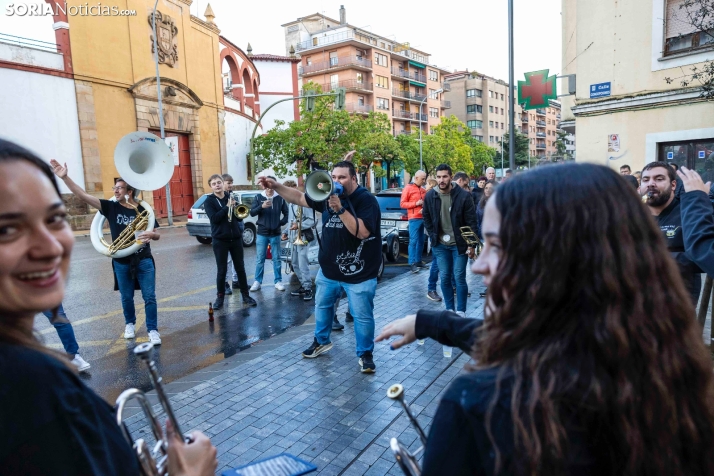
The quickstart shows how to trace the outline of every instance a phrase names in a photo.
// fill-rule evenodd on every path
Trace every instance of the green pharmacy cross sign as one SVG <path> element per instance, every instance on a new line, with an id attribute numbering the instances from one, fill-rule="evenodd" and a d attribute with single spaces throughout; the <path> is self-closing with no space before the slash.
<path id="1" fill-rule="evenodd" d="M 557 100 L 556 80 L 556 75 L 548 77 L 549 69 L 525 73 L 526 81 L 518 81 L 518 104 L 522 104 L 524 109 L 528 110 L 547 107 L 550 99 Z"/>

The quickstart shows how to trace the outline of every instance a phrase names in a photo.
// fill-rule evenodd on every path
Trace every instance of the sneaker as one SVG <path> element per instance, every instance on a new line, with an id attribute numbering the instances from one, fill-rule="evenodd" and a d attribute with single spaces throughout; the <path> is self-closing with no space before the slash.
<path id="1" fill-rule="evenodd" d="M 275 289 L 279 291 L 285 291 L 285 286 L 281 283 L 283 282 L 278 282 L 274 284 Z"/>
<path id="2" fill-rule="evenodd" d="M 424 345 L 425 343 L 425 339 L 419 339 L 418 341 L 417 339 L 417 344 L 420 345 Z"/>
<path id="3" fill-rule="evenodd" d="M 452 356 L 452 347 L 444 346 L 443 347 L 443 354 L 444 358 L 451 358 Z"/>
<path id="4" fill-rule="evenodd" d="M 255 281 L 251 287 L 250 290 L 251 292 L 260 290 L 261 288 L 261 283 Z"/>
<path id="5" fill-rule="evenodd" d="M 466 316 L 465 312 L 463 311 L 456 311 L 456 314 L 463 318 L 467 317 Z"/>
<path id="6" fill-rule="evenodd" d="M 225 295 L 232 295 L 233 292 L 232 291 L 230 284 L 227 282 L 226 281 L 225 290 Z"/>
<path id="7" fill-rule="evenodd" d="M 239 282 L 237 281 L 232 281 L 232 289 L 239 289 L 240 285 L 239 287 Z"/>
<path id="8" fill-rule="evenodd" d="M 433 301 L 440 302 L 442 301 L 442 299 L 435 290 L 431 290 L 427 292 L 427 298 Z"/>
<path id="9" fill-rule="evenodd" d="M 297 289 L 290 292 L 291 295 L 294 296 L 302 296 L 308 291 L 303 287 L 301 285 L 301 287 Z"/>
<path id="10" fill-rule="evenodd" d="M 314 358 L 325 352 L 329 351 L 332 347 L 332 342 L 324 345 L 319 344 L 315 337 L 312 344 L 309 348 L 302 352 L 302 356 L 305 358 Z"/>
<path id="11" fill-rule="evenodd" d="M 161 345 L 162 341 L 161 342 L 160 334 L 155 330 L 151 330 L 153 331 L 149 331 L 149 339 L 152 344 L 157 345 Z"/>
<path id="12" fill-rule="evenodd" d="M 125 328 L 124 337 L 126 339 L 131 339 L 135 338 L 135 325 L 133 324 L 126 324 Z"/>
<path id="13" fill-rule="evenodd" d="M 376 365 L 374 364 L 373 359 L 372 352 L 364 352 L 359 360 L 360 369 L 362 373 L 374 373 L 376 369 Z"/>
<path id="14" fill-rule="evenodd" d="M 354 322 L 354 317 L 349 313 L 351 312 L 347 311 L 345 317 L 345 321 L 348 322 Z"/>
<path id="15" fill-rule="evenodd" d="M 411 271 L 411 272 L 415 274 L 419 272 L 420 271 L 420 267 L 415 263 L 414 263 L 410 265 Z"/>
<path id="16" fill-rule="evenodd" d="M 428 267 L 427 264 L 422 261 L 420 261 L 415 264 L 420 268 L 426 268 Z"/>
<path id="17" fill-rule="evenodd" d="M 213 308 L 214 310 L 218 310 L 222 309 L 224 302 L 224 294 L 217 294 L 217 298 L 213 304 Z"/>
<path id="18" fill-rule="evenodd" d="M 313 299 L 313 293 L 311 289 L 307 289 L 309 290 L 305 290 L 305 292 L 303 295 L 303 300 L 305 301 L 309 301 Z"/>
<path id="19" fill-rule="evenodd" d="M 75 357 L 72 359 L 71 363 L 75 366 L 76 366 L 79 372 L 84 372 L 90 369 L 91 365 L 82 358 L 79 354 L 75 354 Z"/>
<path id="20" fill-rule="evenodd" d="M 485 292 L 481 292 L 480 291 L 479 296 L 482 298 L 486 297 L 487 293 L 488 292 L 483 291 Z"/>
<path id="21" fill-rule="evenodd" d="M 341 324 L 337 318 L 336 314 L 335 316 L 334 314 L 332 326 L 332 330 L 342 330 L 344 329 L 344 325 Z"/>
<path id="22" fill-rule="evenodd" d="M 242 298 L 243 302 L 249 306 L 253 307 L 257 307 L 257 302 L 247 293 L 249 292 L 243 292 L 242 294 Z"/>

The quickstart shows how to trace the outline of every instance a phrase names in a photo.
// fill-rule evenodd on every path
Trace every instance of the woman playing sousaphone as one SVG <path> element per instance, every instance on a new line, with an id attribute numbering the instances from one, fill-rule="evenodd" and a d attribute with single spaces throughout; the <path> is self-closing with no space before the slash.
<path id="1" fill-rule="evenodd" d="M 714 380 L 711 357 L 704 344 L 688 294 L 656 224 L 625 181 L 609 168 L 588 164 L 570 164 L 538 169 L 518 176 L 499 186 L 486 206 L 481 230 L 486 244 L 471 269 L 482 276 L 488 290 L 484 320 L 466 320 L 448 312 L 421 311 L 385 326 L 377 341 L 400 334 L 392 349 L 429 336 L 444 345 L 458 346 L 474 358 L 475 363 L 447 389 L 435 415 L 423 459 L 423 475 L 702 475 L 714 475 Z"/>

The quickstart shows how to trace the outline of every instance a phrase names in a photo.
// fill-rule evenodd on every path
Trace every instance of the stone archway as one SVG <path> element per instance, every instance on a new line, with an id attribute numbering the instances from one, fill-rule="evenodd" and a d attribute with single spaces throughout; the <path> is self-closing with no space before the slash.
<path id="1" fill-rule="evenodd" d="M 199 197 L 204 194 L 200 134 L 200 120 L 198 110 L 204 105 L 199 97 L 189 88 L 182 83 L 172 79 L 162 77 L 161 80 L 164 127 L 166 131 L 188 134 L 194 196 Z M 160 128 L 157 94 L 156 77 L 151 77 L 140 81 L 130 87 L 129 91 L 134 97 L 138 131 L 147 131 Z"/>

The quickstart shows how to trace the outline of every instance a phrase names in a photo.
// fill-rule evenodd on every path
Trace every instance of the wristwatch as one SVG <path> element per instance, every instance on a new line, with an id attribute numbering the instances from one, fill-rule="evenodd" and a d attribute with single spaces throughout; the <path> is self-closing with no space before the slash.
<path id="1" fill-rule="evenodd" d="M 335 212 L 336 215 L 340 215 L 344 213 L 346 212 L 344 211 L 346 211 L 344 207 L 342 207 L 339 211 Z"/>

